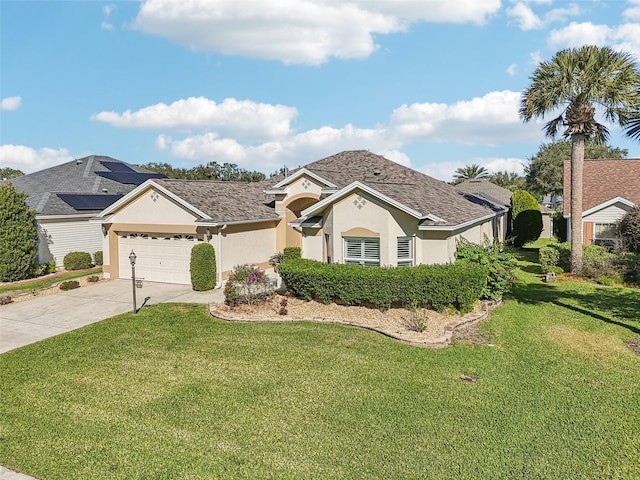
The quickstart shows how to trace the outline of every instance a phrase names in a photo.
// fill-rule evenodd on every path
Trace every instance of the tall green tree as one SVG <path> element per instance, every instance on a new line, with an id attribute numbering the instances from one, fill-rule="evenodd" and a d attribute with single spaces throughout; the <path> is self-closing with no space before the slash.
<path id="1" fill-rule="evenodd" d="M 0 168 L 0 180 L 7 179 L 15 178 L 24 175 L 24 174 L 21 170 L 15 169 L 8 167 L 4 167 L 6 168 Z"/>
<path id="2" fill-rule="evenodd" d="M 26 205 L 27 194 L 16 190 L 11 183 L 0 184 L 0 281 L 17 281 L 28 277 L 31 267 L 35 263 L 38 252 L 38 245 L 39 241 L 34 210 Z"/>
<path id="3" fill-rule="evenodd" d="M 457 168 L 454 174 L 454 179 L 452 183 L 456 184 L 460 183 L 465 180 L 479 178 L 487 178 L 489 174 L 485 167 L 475 164 Z"/>
<path id="4" fill-rule="evenodd" d="M 632 113 L 640 104 L 640 72 L 630 54 L 616 51 L 608 47 L 584 46 L 558 51 L 551 60 L 540 63 L 530 78 L 531 84 L 522 94 L 520 106 L 520 116 L 524 123 L 559 111 L 559 115 L 545 124 L 545 134 L 551 138 L 556 138 L 564 126 L 563 136 L 571 141 L 571 244 L 572 248 L 571 267 L 573 272 L 580 272 L 582 268 L 582 217 L 583 169 L 586 139 L 592 139 L 597 143 L 605 143 L 610 133 L 605 125 L 596 121 L 596 106 L 602 111 L 605 121 L 611 124 L 627 125 Z"/>
<path id="5" fill-rule="evenodd" d="M 140 167 L 154 172 L 163 174 L 170 178 L 176 179 L 199 180 L 238 181 L 254 182 L 263 180 L 267 177 L 262 173 L 257 171 L 249 171 L 239 167 L 235 164 L 225 163 L 221 165 L 214 161 L 203 165 L 199 165 L 189 169 L 174 167 L 167 163 L 151 163 L 139 165 Z"/>
<path id="6" fill-rule="evenodd" d="M 529 159 L 529 164 L 525 166 L 526 189 L 540 200 L 547 194 L 561 195 L 563 191 L 564 169 L 564 161 L 571 158 L 571 142 L 567 140 L 561 140 L 541 145 L 537 153 Z M 585 158 L 594 159 L 617 158 L 625 158 L 628 154 L 628 150 L 595 143 L 592 139 L 585 142 Z"/>
<path id="7" fill-rule="evenodd" d="M 520 176 L 517 172 L 500 171 L 490 174 L 487 178 L 490 182 L 512 191 L 525 189 L 525 177 Z"/>

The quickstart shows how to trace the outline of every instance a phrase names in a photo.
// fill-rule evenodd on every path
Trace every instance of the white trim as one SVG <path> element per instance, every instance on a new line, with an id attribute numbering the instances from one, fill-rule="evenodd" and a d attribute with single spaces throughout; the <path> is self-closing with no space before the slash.
<path id="1" fill-rule="evenodd" d="M 632 208 L 636 206 L 635 203 L 622 197 L 618 196 L 611 199 L 593 207 L 587 210 L 583 211 L 582 215 L 584 219 L 584 217 L 592 214 L 598 211 L 613 205 L 617 203 L 621 203 L 628 206 Z M 569 219 L 570 216 L 564 217 Z"/>
<path id="2" fill-rule="evenodd" d="M 290 176 L 287 177 L 273 186 L 272 189 L 275 189 L 286 186 L 303 175 L 307 175 L 329 187 L 336 188 L 338 187 L 327 180 L 303 167 Z M 269 192 L 268 190 L 264 192 Z M 277 193 L 282 193 L 281 191 Z"/>
<path id="3" fill-rule="evenodd" d="M 217 227 L 223 224 L 227 225 L 248 224 L 266 222 L 280 221 L 283 218 L 279 217 L 272 217 L 274 218 L 260 219 L 239 220 L 235 221 L 215 221 L 211 222 L 201 221 L 196 221 L 194 225 L 200 226 L 213 227 Z"/>
<path id="4" fill-rule="evenodd" d="M 504 214 L 506 212 L 502 211 L 501 212 L 493 213 L 492 214 L 477 218 L 455 225 L 440 226 L 438 225 L 428 225 L 418 226 L 418 230 L 433 231 L 451 231 L 470 226 L 490 219 L 496 217 L 500 214 Z"/>
<path id="5" fill-rule="evenodd" d="M 334 194 L 315 204 L 301 212 L 301 216 L 304 217 L 313 216 L 314 213 L 323 209 L 328 205 L 337 201 L 357 189 L 359 189 L 380 200 L 414 217 L 418 219 L 424 218 L 422 214 L 381 193 L 370 187 L 357 181 L 355 181 L 338 191 Z"/>
<path id="6" fill-rule="evenodd" d="M 81 219 L 86 218 L 90 219 L 96 216 L 95 212 L 90 214 L 86 214 L 66 215 L 36 215 L 36 220 L 52 220 Z"/>
<path id="7" fill-rule="evenodd" d="M 180 205 L 200 217 L 207 220 L 211 220 L 211 217 L 186 201 L 166 188 L 159 185 L 151 179 L 149 179 L 117 201 L 112 204 L 100 213 L 96 218 L 101 218 L 112 213 L 118 209 L 123 205 L 129 202 L 133 199 L 141 195 L 148 189 L 156 189 L 178 203 Z"/>

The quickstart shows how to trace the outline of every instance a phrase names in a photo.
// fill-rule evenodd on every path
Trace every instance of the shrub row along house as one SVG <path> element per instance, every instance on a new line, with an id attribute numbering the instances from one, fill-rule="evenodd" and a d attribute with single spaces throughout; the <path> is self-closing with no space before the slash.
<path id="1" fill-rule="evenodd" d="M 454 260 L 457 239 L 463 237 L 472 242 L 504 240 L 508 208 L 504 203 L 462 192 L 454 187 L 367 151 L 347 151 L 308 164 L 281 176 L 254 183 L 149 179 L 105 209 L 92 220 L 103 228 L 104 276 L 112 278 L 130 278 L 129 254 L 133 250 L 137 254 L 136 274 L 149 281 L 189 284 L 190 253 L 193 246 L 204 241 L 212 244 L 216 252 L 218 285 L 236 265 L 249 263 L 267 268 L 270 256 L 288 246 L 301 246 L 303 257 L 330 263 L 349 263 L 367 265 L 402 266 L 450 262 Z"/>
<path id="2" fill-rule="evenodd" d="M 583 210 L 582 217 L 583 233 L 583 244 L 593 244 L 610 245 L 616 242 L 616 223 L 623 217 L 635 206 L 640 204 L 640 158 L 632 159 L 585 159 L 583 170 Z M 564 188 L 563 195 L 566 200 L 564 204 L 564 216 L 567 220 L 567 235 L 570 239 L 570 228 L 571 206 L 568 200 L 571 196 L 570 167 L 570 161 L 566 160 L 564 164 Z"/>

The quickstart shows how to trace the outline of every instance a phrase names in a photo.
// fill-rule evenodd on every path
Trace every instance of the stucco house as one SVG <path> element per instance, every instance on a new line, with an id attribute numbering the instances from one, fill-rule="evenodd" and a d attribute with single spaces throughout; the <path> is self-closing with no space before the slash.
<path id="1" fill-rule="evenodd" d="M 454 258 L 457 239 L 463 237 L 473 242 L 496 239 L 504 241 L 507 207 L 477 196 L 463 193 L 449 185 L 367 151 L 347 151 L 308 164 L 289 173 L 254 183 L 150 179 L 101 212 L 93 221 L 101 224 L 104 234 L 104 275 L 113 278 L 130 278 L 131 270 L 128 256 L 132 250 L 137 254 L 136 274 L 150 281 L 190 284 L 189 265 L 191 247 L 200 242 L 208 242 L 215 247 L 219 285 L 235 265 L 247 263 L 268 267 L 270 256 L 288 246 L 301 246 L 303 257 L 326 262 L 392 266 L 451 262 Z"/>
<path id="2" fill-rule="evenodd" d="M 157 174 L 106 156 L 92 155 L 9 180 L 16 189 L 28 194 L 27 204 L 35 210 L 40 241 L 38 255 L 38 262 L 43 263 L 55 260 L 57 266 L 61 268 L 65 254 L 73 251 L 83 251 L 92 254 L 103 249 L 103 238 L 101 226 L 88 220 L 150 178 L 160 178 L 165 176 Z"/>
<path id="3" fill-rule="evenodd" d="M 584 244 L 611 244 L 615 239 L 615 225 L 629 210 L 640 203 L 640 158 L 633 159 L 585 159 L 583 174 L 583 197 L 582 232 Z M 571 234 L 570 220 L 571 214 L 571 203 L 570 160 L 564 162 L 564 186 L 563 190 L 564 204 L 564 216 L 567 220 L 567 234 L 569 239 Z"/>

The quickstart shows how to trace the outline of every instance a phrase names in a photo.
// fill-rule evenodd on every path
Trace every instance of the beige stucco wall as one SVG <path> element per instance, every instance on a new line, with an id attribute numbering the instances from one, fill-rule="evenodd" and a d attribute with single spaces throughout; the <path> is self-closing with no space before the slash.
<path id="1" fill-rule="evenodd" d="M 276 222 L 265 222 L 236 225 L 230 225 L 221 231 L 220 239 L 215 232 L 210 242 L 221 259 L 221 267 L 224 277 L 238 264 L 255 264 L 264 267 L 268 265 L 269 258 L 276 252 Z"/>
<path id="2" fill-rule="evenodd" d="M 417 219 L 393 207 L 386 205 L 375 198 L 363 192 L 357 191 L 339 200 L 329 207 L 331 211 L 330 222 L 325 220 L 327 225 L 325 232 L 333 232 L 332 254 L 334 262 L 343 263 L 343 236 L 380 236 L 380 260 L 382 265 L 397 265 L 397 237 L 413 236 L 416 232 Z M 367 229 L 369 233 L 353 229 Z"/>
<path id="3" fill-rule="evenodd" d="M 177 225 L 192 224 L 199 217 L 188 212 L 184 207 L 155 189 L 150 188 L 123 206 L 115 212 L 111 219 L 112 223 L 130 224 L 146 224 L 151 223 L 159 225 Z"/>

